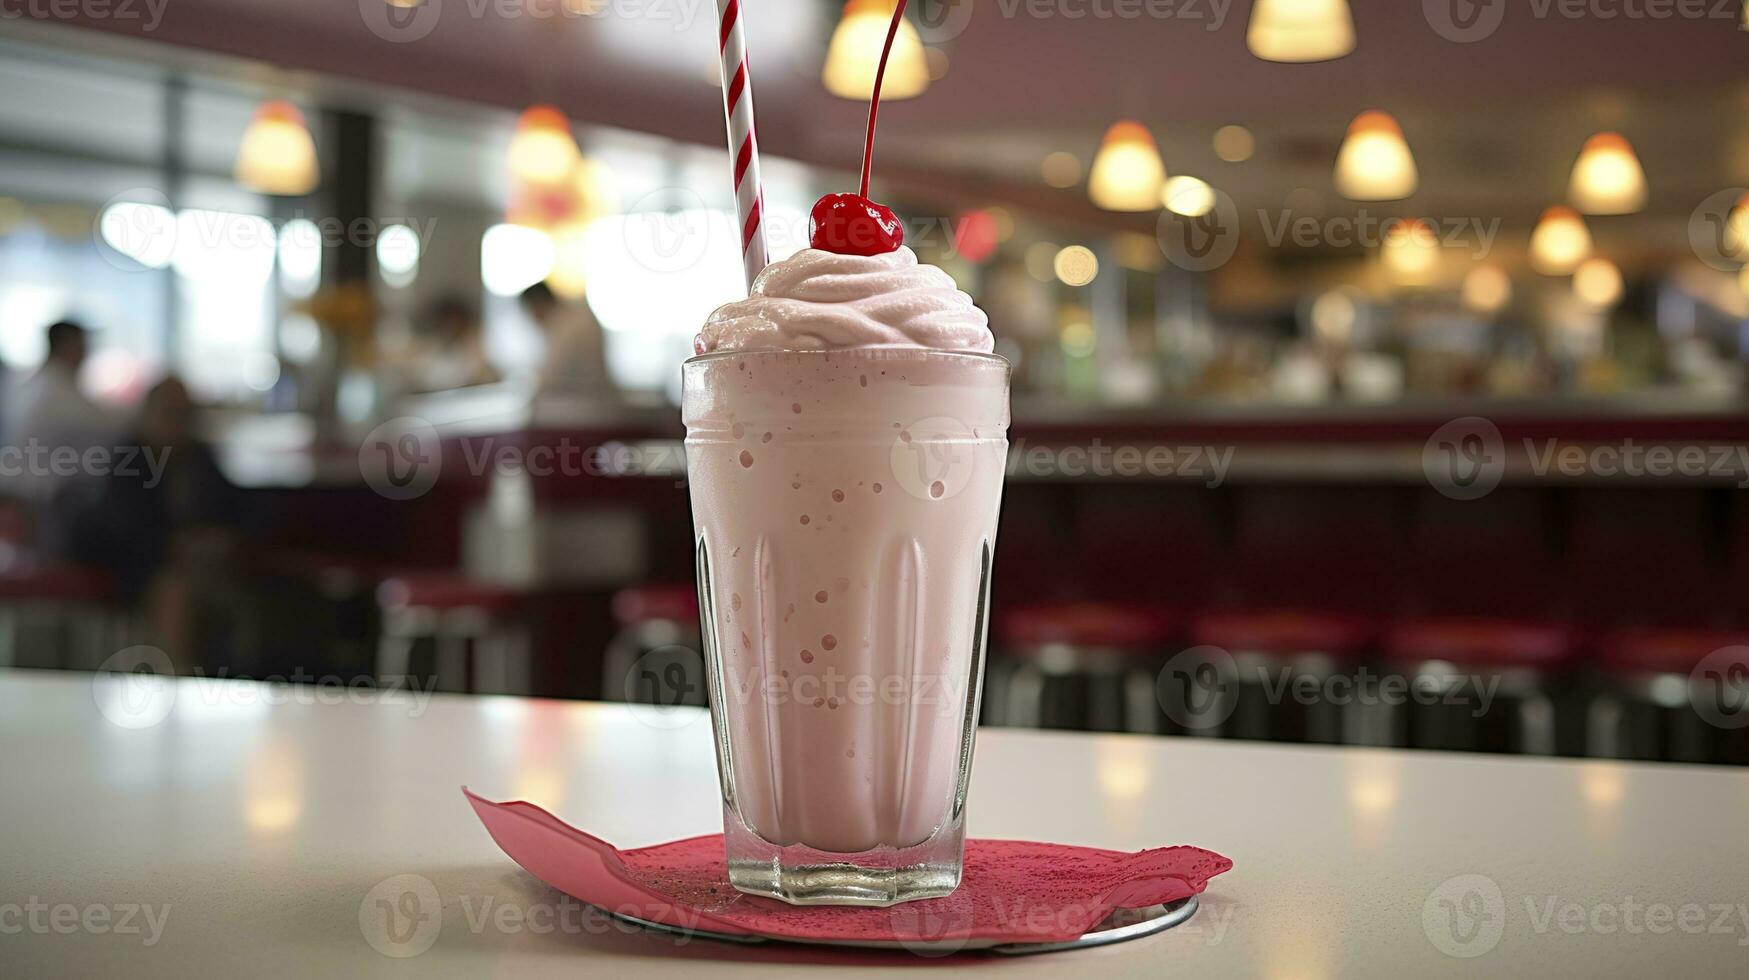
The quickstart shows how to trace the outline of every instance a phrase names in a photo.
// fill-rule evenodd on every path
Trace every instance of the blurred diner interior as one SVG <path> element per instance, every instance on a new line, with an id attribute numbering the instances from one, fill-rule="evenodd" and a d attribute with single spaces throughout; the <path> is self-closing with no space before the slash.
<path id="1" fill-rule="evenodd" d="M 926 3 L 900 33 L 880 122 L 873 195 L 900 211 L 909 244 L 984 307 L 1014 376 L 1010 464 L 995 566 L 984 724 L 1732 764 L 1749 763 L 1749 649 L 1749 93 L 1742 14 L 1649 21 L 1512 13 L 1479 38 L 1410 4 L 1357 1 L 1348 36 L 1272 35 L 1248 1 L 1214 20 L 1051 17 L 1051 7 Z M 447 692 L 704 703 L 679 410 L 679 365 L 711 310 L 744 294 L 711 9 L 595 3 L 400 6 L 183 0 L 160 19 L 32 14 L 0 21 L 0 429 L 8 455 L 0 474 L 0 666 L 72 670 L 137 667 L 144 649 L 179 673 L 318 683 L 413 683 Z M 778 0 L 748 12 L 772 258 L 804 248 L 813 199 L 854 185 L 870 69 L 833 40 L 891 12 L 879 1 Z M 1441 699 L 1462 684 L 1485 685 L 1498 710 L 1477 712 Z M 1426 696 L 1347 697 L 1395 680 Z M 1305 679 L 1311 696 L 1285 695 L 1276 678 Z"/>

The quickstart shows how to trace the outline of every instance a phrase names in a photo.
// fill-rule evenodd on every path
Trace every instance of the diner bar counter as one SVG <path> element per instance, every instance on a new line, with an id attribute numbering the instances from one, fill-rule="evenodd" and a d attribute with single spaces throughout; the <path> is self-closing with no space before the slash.
<path id="1" fill-rule="evenodd" d="M 468 810 L 460 786 L 497 800 L 527 799 L 621 847 L 716 832 L 721 822 L 708 719 L 702 709 L 643 710 L 613 705 L 367 691 L 321 702 L 251 681 L 180 680 L 131 698 L 127 678 L 0 670 L 0 734 L 20 749 L 0 756 L 0 837 L 20 928 L 5 940 L 8 964 L 21 975 L 247 976 L 581 976 L 766 977 L 788 963 L 815 970 L 845 963 L 871 978 L 933 963 L 963 974 L 1047 978 L 1071 967 L 1099 977 L 1413 976 L 1726 976 L 1741 972 L 1748 851 L 1732 843 L 1741 832 L 1742 776 L 1733 770 L 1002 730 L 979 735 L 969 811 L 973 836 L 1054 841 L 1126 850 L 1188 842 L 1235 857 L 1235 869 L 1213 880 L 1191 921 L 1151 940 L 1047 957 L 926 959 L 904 951 L 830 952 L 785 944 L 727 944 L 643 931 L 581 906 L 514 867 Z M 61 908 L 115 909 L 102 928 L 61 928 Z M 364 905 L 398 900 L 392 932 Z"/>

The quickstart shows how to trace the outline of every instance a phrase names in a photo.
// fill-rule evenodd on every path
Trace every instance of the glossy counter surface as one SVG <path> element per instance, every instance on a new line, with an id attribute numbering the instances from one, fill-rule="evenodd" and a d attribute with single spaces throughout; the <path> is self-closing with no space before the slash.
<path id="1" fill-rule="evenodd" d="M 853 964 L 860 976 L 934 963 L 908 953 L 847 953 L 774 945 L 742 947 L 630 931 L 583 913 L 515 867 L 492 843 L 458 793 L 462 783 L 491 798 L 527 798 L 622 846 L 647 844 L 719 829 L 708 721 L 701 710 L 660 717 L 604 704 L 284 689 L 244 682 L 182 681 L 171 696 L 134 698 L 87 675 L 11 671 L 0 678 L 0 975 L 176 977 L 438 976 L 759 976 Z M 1190 924 L 1131 944 L 1030 958 L 958 957 L 955 967 L 1008 976 L 1165 977 L 1740 976 L 1749 965 L 1749 852 L 1740 839 L 1749 802 L 1749 771 L 1330 749 L 984 729 L 979 739 L 970 816 L 974 835 L 1057 840 L 1125 849 L 1193 842 L 1232 856 L 1236 869 L 1214 881 Z M 406 930 L 396 937 L 361 927 L 360 905 L 407 892 Z M 442 909 L 402 886 L 427 880 Z"/>

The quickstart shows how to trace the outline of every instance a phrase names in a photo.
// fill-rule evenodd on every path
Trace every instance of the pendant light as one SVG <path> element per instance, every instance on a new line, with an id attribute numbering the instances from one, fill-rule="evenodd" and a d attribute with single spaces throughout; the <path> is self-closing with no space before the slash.
<path id="1" fill-rule="evenodd" d="M 1636 154 L 1627 140 L 1617 132 L 1597 133 L 1587 141 L 1573 170 L 1570 183 L 1569 198 L 1582 213 L 1596 215 L 1619 215 L 1637 212 L 1645 206 L 1647 195 L 1645 175 Z"/>
<path id="2" fill-rule="evenodd" d="M 547 105 L 535 105 L 525 110 L 520 117 L 508 151 L 509 170 L 514 179 L 524 183 L 547 185 L 556 184 L 570 176 L 579 156 L 579 151 L 568 120 L 559 110 Z"/>
<path id="3" fill-rule="evenodd" d="M 282 196 L 301 196 L 312 192 L 319 182 L 320 172 L 313 141 L 302 115 L 294 105 L 281 100 L 269 100 L 259 106 L 244 133 L 235 163 L 234 174 L 239 184 L 258 193 Z"/>
<path id="4" fill-rule="evenodd" d="M 1429 225 L 1418 219 L 1392 225 L 1385 235 L 1381 248 L 1383 262 L 1392 280 L 1401 285 L 1427 285 L 1437 277 L 1441 260 L 1439 240 Z"/>
<path id="5" fill-rule="evenodd" d="M 870 97 L 879 60 L 897 0 L 848 0 L 830 41 L 822 76 L 825 87 L 834 96 L 866 102 Z M 919 34 L 909 20 L 901 20 L 890 51 L 881 94 L 883 102 L 912 98 L 923 93 L 931 79 L 927 58 Z"/>
<path id="6" fill-rule="evenodd" d="M 1623 292 L 1623 277 L 1618 267 L 1606 258 L 1594 257 L 1583 262 L 1574 273 L 1573 286 L 1575 293 L 1584 304 L 1593 309 L 1602 310 L 1614 305 L 1620 298 Z"/>
<path id="7" fill-rule="evenodd" d="M 1346 0 L 1255 0 L 1247 33 L 1247 45 L 1255 56 L 1266 61 L 1296 63 L 1325 61 L 1344 57 L 1355 49 L 1356 41 L 1353 20 Z"/>
<path id="8" fill-rule="evenodd" d="M 1337 190 L 1349 199 L 1360 201 L 1399 200 L 1410 196 L 1418 188 L 1418 170 L 1410 149 L 1396 120 L 1387 113 L 1375 110 L 1361 113 L 1351 124 L 1338 156 L 1335 172 Z"/>
<path id="9" fill-rule="evenodd" d="M 1567 206 L 1555 205 L 1546 210 L 1532 234 L 1530 250 L 1532 266 L 1542 274 L 1556 276 L 1571 274 L 1592 253 L 1592 239 L 1584 221 L 1577 212 Z"/>
<path id="10" fill-rule="evenodd" d="M 1125 120 L 1113 124 L 1107 131 L 1091 168 L 1088 184 L 1090 197 L 1097 206 L 1107 210 L 1129 212 L 1150 211 L 1160 207 L 1165 168 L 1152 137 L 1146 128 L 1137 122 Z"/>
<path id="11" fill-rule="evenodd" d="M 1461 296 L 1464 307 L 1474 312 L 1487 315 L 1497 314 L 1511 302 L 1513 292 L 1511 280 L 1507 273 L 1497 265 L 1479 265 L 1470 271 L 1463 282 Z"/>

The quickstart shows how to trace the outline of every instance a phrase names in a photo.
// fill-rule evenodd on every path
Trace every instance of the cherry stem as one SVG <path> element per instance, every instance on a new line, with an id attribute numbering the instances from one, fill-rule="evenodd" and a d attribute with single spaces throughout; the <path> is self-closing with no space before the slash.
<path id="1" fill-rule="evenodd" d="M 890 52 L 908 0 L 898 0 L 878 64 L 870 100 L 860 181 L 859 195 L 866 200 L 868 195 L 876 123 L 882 83 Z"/>

